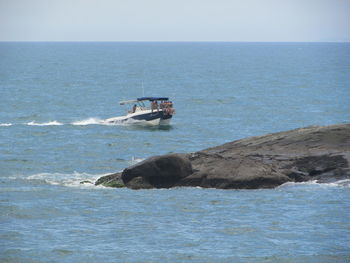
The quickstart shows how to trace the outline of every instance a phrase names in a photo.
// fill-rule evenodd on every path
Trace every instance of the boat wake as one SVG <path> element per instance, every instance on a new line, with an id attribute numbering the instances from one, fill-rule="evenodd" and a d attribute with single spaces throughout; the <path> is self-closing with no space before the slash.
<path id="1" fill-rule="evenodd" d="M 120 102 L 121 105 L 134 104 L 131 111 L 128 111 L 125 116 L 114 117 L 103 120 L 98 118 L 90 118 L 76 121 L 68 123 L 63 123 L 56 120 L 47 122 L 41 123 L 34 121 L 29 122 L 24 124 L 31 126 L 52 126 L 73 125 L 77 126 L 96 125 L 106 125 L 110 126 L 117 125 L 127 126 L 131 125 L 144 126 L 169 126 L 170 121 L 172 117 L 175 113 L 175 109 L 173 107 L 173 103 L 169 101 L 167 97 L 142 97 L 135 100 L 123 101 Z M 11 123 L 0 123 L 0 127 L 1 126 L 5 127 L 14 125 Z M 145 101 L 149 101 L 151 105 L 148 108 L 144 103 Z M 31 115 L 29 120 L 33 117 L 38 115 Z M 22 123 L 16 125 L 24 125 Z M 24 117 L 28 120 L 28 117 Z M 158 102 L 160 103 L 158 106 Z"/>
<path id="2" fill-rule="evenodd" d="M 96 118 L 89 118 L 87 119 L 81 120 L 70 123 L 72 125 L 78 126 L 95 125 L 105 125 L 105 124 L 104 120 L 103 120 Z"/>
<path id="3" fill-rule="evenodd" d="M 70 123 L 72 125 L 80 126 L 91 125 L 97 125 L 116 126 L 127 126 L 138 125 L 143 126 L 141 125 L 146 125 L 148 124 L 144 121 L 140 120 L 134 120 L 132 119 L 116 121 L 110 122 L 106 120 L 95 118 L 89 118 L 83 120 Z"/>
<path id="4" fill-rule="evenodd" d="M 71 122 L 66 123 L 55 120 L 46 122 L 41 122 L 33 121 L 25 123 L 0 123 L 0 127 L 8 127 L 16 125 L 38 126 L 60 126 L 67 125 L 80 126 L 95 125 L 116 126 L 126 126 L 138 124 L 142 125 L 143 123 L 142 121 L 132 120 L 131 120 L 116 122 L 110 123 L 112 122 L 107 122 L 106 120 L 97 118 L 89 118 L 87 119 L 79 120 Z"/>
<path id="5" fill-rule="evenodd" d="M 27 125 L 32 126 L 59 126 L 64 125 L 63 123 L 56 121 L 52 121 L 44 123 L 38 123 L 34 121 L 27 123 Z"/>

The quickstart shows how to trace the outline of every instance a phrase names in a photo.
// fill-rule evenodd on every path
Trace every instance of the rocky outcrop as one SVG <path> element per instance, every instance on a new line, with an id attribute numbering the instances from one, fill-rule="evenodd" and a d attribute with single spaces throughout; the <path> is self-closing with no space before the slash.
<path id="1" fill-rule="evenodd" d="M 99 178 L 95 183 L 96 186 L 101 185 L 107 187 L 111 187 L 120 188 L 125 187 L 125 185 L 121 177 L 121 173 L 115 173 L 113 174 L 107 175 Z"/>
<path id="2" fill-rule="evenodd" d="M 125 169 L 122 174 L 122 179 L 126 186 L 133 189 L 148 188 L 169 188 L 174 186 L 180 181 L 192 174 L 192 166 L 190 161 L 187 157 L 187 155 L 181 154 L 168 154 L 170 155 L 156 156 L 152 157 L 141 162 L 135 165 Z"/>
<path id="3" fill-rule="evenodd" d="M 343 179 L 350 178 L 350 124 L 342 124 L 323 127 L 315 126 L 243 139 L 189 154 L 175 154 L 152 157 L 140 163 L 125 169 L 119 177 L 126 186 L 134 189 L 147 188 L 168 188 L 178 186 L 195 186 L 225 189 L 242 189 L 272 188 L 287 182 L 299 182 L 311 180 L 316 180 L 320 182 L 328 182 Z"/>
<path id="4" fill-rule="evenodd" d="M 294 181 L 298 182 L 312 180 L 327 181 L 350 177 L 349 163 L 350 159 L 350 124 L 322 127 L 310 127 L 277 133 L 240 140 L 194 153 L 189 157 L 195 172 L 180 183 L 182 185 L 190 185 L 194 183 L 202 187 L 229 188 L 268 188 L 277 186 L 286 182 Z"/>

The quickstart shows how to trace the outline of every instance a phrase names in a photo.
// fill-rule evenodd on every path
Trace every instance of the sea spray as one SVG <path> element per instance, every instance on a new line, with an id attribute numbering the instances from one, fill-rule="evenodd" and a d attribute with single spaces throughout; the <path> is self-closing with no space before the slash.
<path id="1" fill-rule="evenodd" d="M 73 125 L 79 126 L 92 125 L 104 124 L 104 121 L 100 119 L 96 118 L 90 118 L 86 119 L 77 121 L 70 123 Z"/>
<path id="2" fill-rule="evenodd" d="M 39 180 L 52 185 L 59 185 L 69 187 L 73 187 L 90 186 L 94 186 L 94 182 L 99 178 L 109 174 L 94 174 L 84 173 L 75 172 L 71 173 L 40 173 L 31 175 L 25 178 L 28 180 Z M 16 178 L 24 178 L 19 176 L 17 177 L 13 177 Z M 81 183 L 84 182 L 84 184 Z"/>
<path id="3" fill-rule="evenodd" d="M 310 186 L 329 187 L 339 187 L 350 188 L 350 179 L 344 179 L 340 180 L 331 182 L 324 183 L 326 182 L 320 182 L 316 180 L 312 180 L 304 182 L 288 182 L 276 187 L 276 189 L 290 187 L 302 186 L 302 185 L 306 186 Z"/>
<path id="4" fill-rule="evenodd" d="M 32 126 L 59 126 L 64 125 L 64 124 L 55 120 L 53 121 L 51 121 L 43 123 L 38 123 L 34 121 L 27 123 L 27 125 Z"/>

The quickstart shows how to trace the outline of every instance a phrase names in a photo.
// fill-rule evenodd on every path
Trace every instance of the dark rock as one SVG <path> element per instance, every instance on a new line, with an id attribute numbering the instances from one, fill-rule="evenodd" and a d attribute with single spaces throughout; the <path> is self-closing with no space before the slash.
<path id="1" fill-rule="evenodd" d="M 176 186 L 191 186 L 210 187 L 224 189 L 241 189 L 272 188 L 287 182 L 301 182 L 315 179 L 319 182 L 330 182 L 350 178 L 350 124 L 341 124 L 322 127 L 316 126 L 276 133 L 239 140 L 190 154 L 175 154 L 152 157 L 140 163 L 125 169 L 121 177 L 126 186 L 134 189 L 147 188 L 168 188 Z"/>
<path id="2" fill-rule="evenodd" d="M 95 183 L 96 187 L 98 185 L 102 185 L 106 187 L 110 187 L 121 188 L 126 186 L 121 178 L 121 173 L 115 173 L 113 174 L 107 175 L 99 178 Z"/>
<path id="3" fill-rule="evenodd" d="M 189 176 L 192 172 L 192 168 L 191 163 L 185 154 L 169 154 L 167 155 L 159 156 L 155 156 L 147 159 L 137 164 L 125 169 L 122 174 L 122 179 L 127 187 L 134 189 L 147 188 L 169 188 L 174 186 L 183 178 Z"/>
<path id="4" fill-rule="evenodd" d="M 92 182 L 88 180 L 83 180 L 85 181 L 81 181 L 80 184 L 94 184 Z"/>
<path id="5" fill-rule="evenodd" d="M 241 157 L 234 159 L 227 158 L 223 159 L 217 156 L 212 158 L 208 157 L 203 158 L 203 156 L 199 159 L 193 160 L 192 164 L 196 169 L 194 173 L 180 181 L 177 185 L 180 186 L 198 186 L 207 188 L 236 189 L 272 188 L 291 180 L 276 167 L 272 165 L 266 164 L 259 160 L 255 160 L 248 157 Z"/>

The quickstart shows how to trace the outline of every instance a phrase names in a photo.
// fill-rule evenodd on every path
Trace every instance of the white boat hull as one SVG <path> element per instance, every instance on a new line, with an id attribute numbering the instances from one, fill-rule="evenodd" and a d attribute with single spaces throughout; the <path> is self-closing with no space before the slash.
<path id="1" fill-rule="evenodd" d="M 124 116 L 110 118 L 105 120 L 106 123 L 111 124 L 123 124 L 121 123 L 131 124 L 155 126 L 164 125 L 169 125 L 172 115 L 170 115 L 164 114 L 162 110 L 153 110 L 155 111 L 149 110 L 139 110 L 134 113 L 130 113 Z"/>

